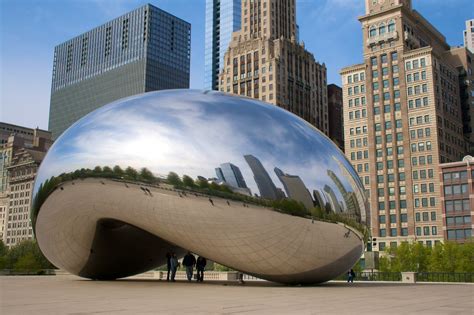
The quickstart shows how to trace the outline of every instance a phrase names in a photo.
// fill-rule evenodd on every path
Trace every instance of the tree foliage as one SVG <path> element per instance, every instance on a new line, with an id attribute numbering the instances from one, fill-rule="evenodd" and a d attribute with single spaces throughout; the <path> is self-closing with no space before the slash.
<path id="1" fill-rule="evenodd" d="M 0 241 L 0 269 L 12 269 L 22 271 L 38 271 L 41 269 L 50 269 L 54 267 L 45 257 L 40 250 L 35 240 L 26 240 L 9 249 L 5 247 L 2 241 Z"/>
<path id="2" fill-rule="evenodd" d="M 474 273 L 474 243 L 472 240 L 463 244 L 459 244 L 451 242 L 437 244 L 433 247 L 428 247 L 418 243 L 409 243 L 405 242 L 396 247 L 387 249 L 386 254 L 380 258 L 380 271 L 395 272 L 403 272 L 407 271 L 422 272 L 459 272 Z"/>

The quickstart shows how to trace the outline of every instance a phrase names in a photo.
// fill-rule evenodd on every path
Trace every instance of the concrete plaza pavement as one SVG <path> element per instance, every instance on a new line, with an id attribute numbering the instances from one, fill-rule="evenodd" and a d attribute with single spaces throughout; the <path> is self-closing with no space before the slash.
<path id="1" fill-rule="evenodd" d="M 433 284 L 365 283 L 357 282 L 350 284 L 343 282 L 331 282 L 315 286 L 285 286 L 262 281 L 243 284 L 218 282 L 190 283 L 185 281 L 169 282 L 156 280 L 128 279 L 113 281 L 92 281 L 69 275 L 62 276 L 0 276 L 0 314 L 152 314 L 347 314 L 409 314 L 413 313 L 434 314 L 473 314 L 474 306 L 474 284 Z"/>

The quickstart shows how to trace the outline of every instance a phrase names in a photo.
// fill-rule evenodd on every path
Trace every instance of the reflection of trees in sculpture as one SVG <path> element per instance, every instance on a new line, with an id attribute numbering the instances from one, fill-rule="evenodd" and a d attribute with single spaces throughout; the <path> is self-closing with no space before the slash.
<path id="1" fill-rule="evenodd" d="M 63 173 L 56 177 L 52 177 L 46 180 L 41 184 L 33 201 L 31 218 L 34 228 L 40 207 L 51 193 L 58 188 L 61 183 L 78 179 L 93 178 L 103 178 L 136 183 L 140 183 L 157 186 L 161 183 L 172 185 L 175 189 L 184 190 L 208 196 L 213 196 L 221 198 L 269 208 L 279 212 L 301 217 L 326 221 L 335 223 L 340 222 L 355 228 L 366 236 L 366 227 L 352 219 L 340 214 L 325 210 L 318 206 L 308 208 L 302 202 L 289 198 L 279 199 L 273 200 L 245 195 L 232 191 L 227 185 L 219 185 L 214 182 L 209 183 L 205 178 L 199 176 L 196 181 L 188 175 L 183 175 L 182 178 L 175 172 L 170 172 L 165 179 L 158 179 L 148 168 L 143 168 L 138 171 L 129 166 L 124 170 L 117 165 L 112 168 L 107 166 L 102 167 L 97 166 L 93 169 L 87 169 L 83 168 L 69 173 Z"/>
<path id="2" fill-rule="evenodd" d="M 94 178 L 106 178 L 122 180 L 138 181 L 149 184 L 159 184 L 160 180 L 153 175 L 147 168 L 142 168 L 139 172 L 131 167 L 127 167 L 124 171 L 117 165 L 112 168 L 105 166 L 103 167 L 97 166 L 93 169 L 87 169 L 83 168 L 69 173 L 63 173 L 56 177 L 54 176 L 46 180 L 40 185 L 37 193 L 32 203 L 31 212 L 31 216 L 33 228 L 35 229 L 38 212 L 41 206 L 47 198 L 61 183 L 77 179 Z"/>

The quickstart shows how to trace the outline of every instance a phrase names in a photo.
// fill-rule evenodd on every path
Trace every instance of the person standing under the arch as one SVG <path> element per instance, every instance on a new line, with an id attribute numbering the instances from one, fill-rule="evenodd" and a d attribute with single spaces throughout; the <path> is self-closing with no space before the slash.
<path id="1" fill-rule="evenodd" d="M 204 257 L 200 256 L 199 256 L 197 260 L 196 266 L 197 270 L 197 281 L 199 282 L 203 282 L 204 274 L 204 270 L 207 263 L 207 261 Z"/>
<path id="2" fill-rule="evenodd" d="M 192 279 L 193 273 L 193 269 L 196 264 L 196 260 L 194 256 L 188 250 L 188 252 L 183 259 L 183 263 L 182 261 L 183 267 L 184 265 L 186 269 L 186 273 L 188 281 L 191 281 Z"/>

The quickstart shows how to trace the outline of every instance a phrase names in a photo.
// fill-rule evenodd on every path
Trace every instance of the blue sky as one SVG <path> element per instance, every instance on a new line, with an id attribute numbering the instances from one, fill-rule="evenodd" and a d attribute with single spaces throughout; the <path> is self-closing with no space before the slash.
<path id="1" fill-rule="evenodd" d="M 52 65 L 54 46 L 148 2 L 161 8 L 191 23 L 192 27 L 191 88 L 202 88 L 204 77 L 204 42 L 205 0 L 152 0 L 148 1 L 134 0 L 0 0 L 0 121 L 31 127 L 48 128 L 48 122 Z M 357 17 L 364 14 L 364 0 L 297 0 L 297 20 L 300 27 L 300 38 L 319 62 L 324 62 L 328 69 L 328 82 L 340 85 L 339 71 L 342 67 L 362 61 L 362 38 L 361 29 Z M 413 0 L 414 8 L 420 12 L 439 30 L 444 34 L 451 45 L 461 45 L 465 20 L 474 18 L 474 0 Z"/>

